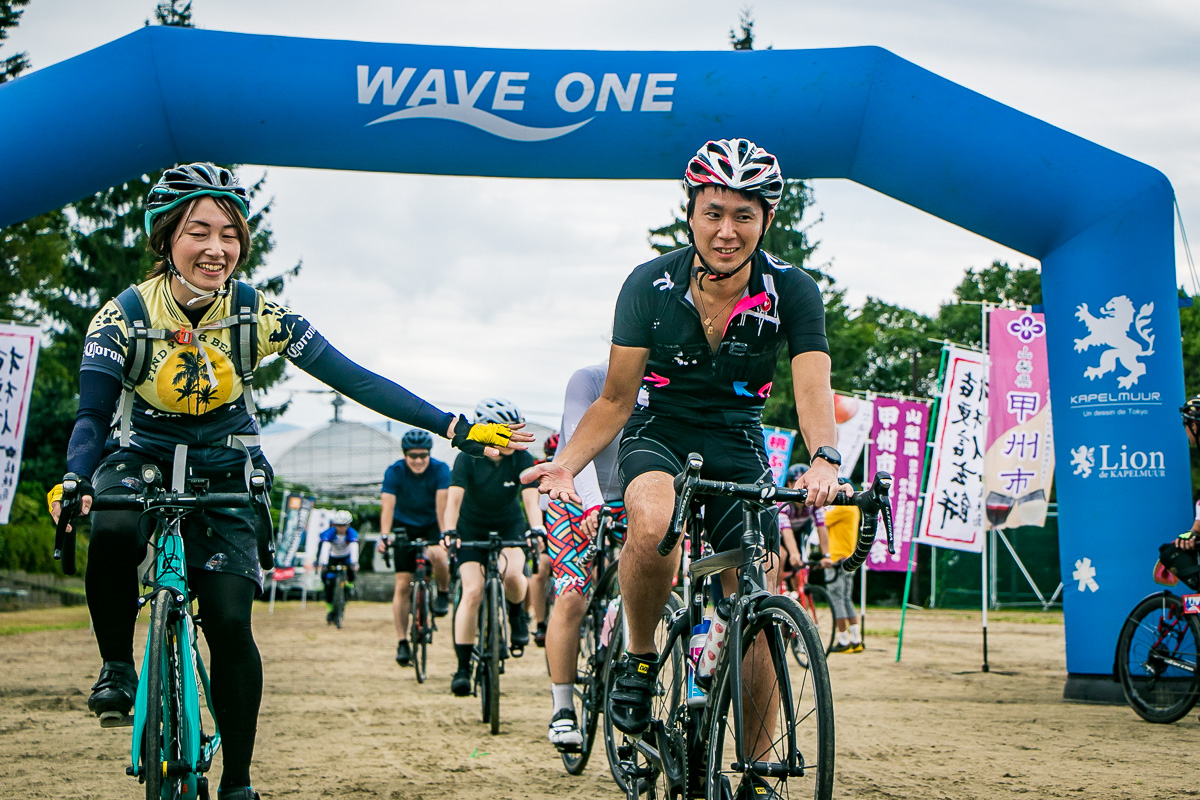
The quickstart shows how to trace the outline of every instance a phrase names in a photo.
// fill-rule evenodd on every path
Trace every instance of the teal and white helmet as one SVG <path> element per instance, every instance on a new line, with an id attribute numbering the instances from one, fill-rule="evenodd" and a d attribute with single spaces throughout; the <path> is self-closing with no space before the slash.
<path id="1" fill-rule="evenodd" d="M 239 208 L 243 216 L 248 218 L 249 195 L 232 171 L 209 163 L 199 162 L 175 167 L 166 170 L 147 196 L 145 219 L 145 229 L 148 236 L 151 232 L 154 220 L 157 216 L 187 200 L 199 196 L 228 197 Z"/>

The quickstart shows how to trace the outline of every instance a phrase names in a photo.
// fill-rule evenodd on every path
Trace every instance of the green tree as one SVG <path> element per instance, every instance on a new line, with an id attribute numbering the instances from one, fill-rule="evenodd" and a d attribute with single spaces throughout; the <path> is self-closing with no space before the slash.
<path id="1" fill-rule="evenodd" d="M 54 251 L 49 241 L 43 249 L 51 251 L 31 263 L 38 269 L 55 277 L 27 290 L 32 305 L 25 318 L 37 318 L 49 333 L 50 343 L 40 354 L 22 463 L 22 478 L 42 486 L 58 482 L 76 412 L 78 364 L 87 327 L 100 306 L 129 285 L 143 280 L 155 261 L 146 248 L 144 229 L 145 197 L 162 172 L 137 177 L 69 205 L 71 224 L 65 228 L 65 247 Z M 238 275 L 272 296 L 282 291 L 285 279 L 298 273 L 299 265 L 277 276 L 262 278 L 265 262 L 275 245 L 269 222 L 272 201 L 267 201 L 250 218 L 253 250 Z M 157 24 L 193 28 L 191 1 L 170 0 L 157 4 L 154 15 Z M 255 387 L 260 394 L 283 377 L 287 361 L 276 358 L 256 370 Z M 260 421 L 265 425 L 286 411 L 287 403 L 274 407 L 259 407 Z M 249 186 L 252 209 L 264 192 L 265 176 Z M 10 239 L 13 228 L 5 229 L 0 248 Z M 50 254 L 66 252 L 53 260 Z"/>

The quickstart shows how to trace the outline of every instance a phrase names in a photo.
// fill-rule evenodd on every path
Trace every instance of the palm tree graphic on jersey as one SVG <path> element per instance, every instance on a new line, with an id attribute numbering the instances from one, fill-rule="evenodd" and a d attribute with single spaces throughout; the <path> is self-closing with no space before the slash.
<path id="1" fill-rule="evenodd" d="M 195 414 L 204 413 L 216 397 L 217 391 L 210 381 L 207 370 L 198 351 L 182 351 L 179 356 L 176 372 L 171 381 L 177 396 L 177 401 L 186 403 L 188 411 Z"/>

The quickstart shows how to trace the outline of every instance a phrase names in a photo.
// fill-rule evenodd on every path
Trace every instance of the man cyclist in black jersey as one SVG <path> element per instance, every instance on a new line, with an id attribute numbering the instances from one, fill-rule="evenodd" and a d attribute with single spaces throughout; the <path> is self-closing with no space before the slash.
<path id="1" fill-rule="evenodd" d="M 617 301 L 608 373 L 602 395 L 588 409 L 571 439 L 551 463 L 536 466 L 522 477 L 553 498 L 580 502 L 572 478 L 625 427 L 619 453 L 619 471 L 628 517 L 628 534 L 620 562 L 620 586 L 629 629 L 628 649 L 619 662 L 609 710 L 618 729 L 636 735 L 648 728 L 657 668 L 654 632 L 669 595 L 681 550 L 664 559 L 655 551 L 670 522 L 674 503 L 673 476 L 682 471 L 689 451 L 704 456 L 703 477 L 750 483 L 770 474 L 761 427 L 761 410 L 771 390 L 778 349 L 787 344 L 801 430 L 814 462 L 799 483 L 809 491 L 809 504 L 826 505 L 838 490 L 836 438 L 823 303 L 817 286 L 809 276 L 759 249 L 785 185 L 776 158 L 745 138 L 707 142 L 689 162 L 684 181 L 688 196 L 687 217 L 690 245 L 638 266 L 626 280 Z M 736 548 L 742 525 L 737 500 L 710 499 L 705 510 L 709 540 L 717 551 Z M 768 798 L 771 789 L 752 775 L 742 782 L 739 794 Z M 772 550 L 779 552 L 773 509 L 762 526 Z M 760 754 L 772 732 L 763 729 L 750 748 Z M 732 572 L 722 576 L 726 592 L 733 593 L 736 579 Z M 777 554 L 767 580 L 778 581 Z"/>

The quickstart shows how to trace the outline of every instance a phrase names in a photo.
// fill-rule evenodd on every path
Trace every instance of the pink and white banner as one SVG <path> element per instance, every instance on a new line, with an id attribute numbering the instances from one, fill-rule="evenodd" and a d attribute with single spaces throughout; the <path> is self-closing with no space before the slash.
<path id="1" fill-rule="evenodd" d="M 23 446 L 40 341 L 39 328 L 0 322 L 0 525 L 8 524 L 11 508 L 18 484 Z"/>
<path id="2" fill-rule="evenodd" d="M 1053 476 L 1054 460 L 1044 315 L 1027 311 L 996 308 L 989 313 L 989 402 L 986 459 L 986 510 L 989 523 L 996 528 L 1044 525 Z"/>
<path id="3" fill-rule="evenodd" d="M 877 397 L 874 401 L 870 454 L 866 470 L 868 483 L 877 472 L 889 472 L 894 479 L 891 495 L 896 554 L 888 554 L 885 534 L 881 525 L 867 562 L 867 568 L 876 571 L 906 571 L 909 561 L 924 468 L 930 409 L 925 403 Z"/>
<path id="4" fill-rule="evenodd" d="M 986 432 L 984 421 L 987 408 L 987 387 L 982 354 L 952 346 L 947 347 L 947 361 L 932 450 L 930 475 L 917 538 L 918 543 L 973 552 L 982 552 L 984 531 L 984 460 Z"/>

